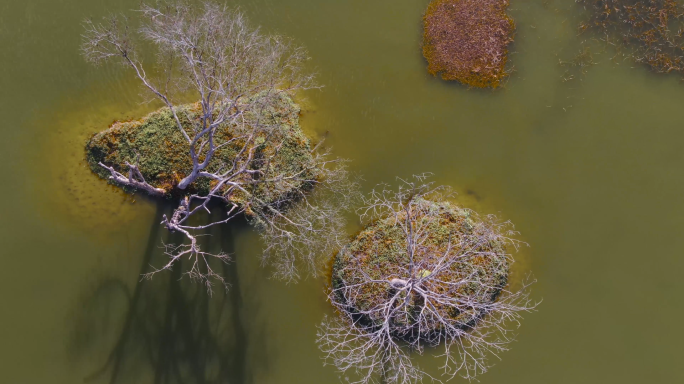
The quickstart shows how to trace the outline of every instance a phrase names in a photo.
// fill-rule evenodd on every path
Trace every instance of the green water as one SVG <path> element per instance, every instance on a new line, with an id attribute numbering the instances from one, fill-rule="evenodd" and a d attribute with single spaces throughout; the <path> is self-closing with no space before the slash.
<path id="1" fill-rule="evenodd" d="M 684 383 L 682 341 L 684 242 L 684 131 L 681 126 L 684 87 L 677 76 L 658 76 L 628 62 L 610 62 L 611 52 L 595 55 L 596 64 L 585 76 L 563 83 L 559 59 L 573 57 L 585 36 L 575 36 L 580 14 L 573 0 L 511 0 L 511 13 L 518 27 L 511 60 L 515 70 L 505 88 L 495 91 L 469 90 L 428 76 L 420 53 L 421 17 L 427 1 L 367 0 L 245 0 L 240 2 L 250 18 L 269 30 L 294 37 L 309 49 L 324 90 L 310 93 L 302 124 L 313 136 L 327 132 L 335 155 L 353 160 L 351 168 L 364 175 L 364 191 L 381 182 L 430 170 L 438 182 L 454 186 L 462 204 L 513 221 L 530 247 L 520 254 L 520 269 L 533 271 L 538 280 L 533 297 L 544 300 L 536 313 L 527 315 L 515 344 L 488 373 L 480 377 L 482 383 Z M 79 383 L 337 383 L 336 371 L 323 366 L 315 342 L 315 326 L 328 310 L 319 280 L 288 286 L 269 279 L 269 271 L 259 267 L 257 236 L 242 222 L 216 230 L 211 245 L 233 252 L 234 262 L 225 271 L 233 283 L 230 292 L 210 299 L 168 274 L 139 284 L 139 271 L 162 260 L 160 242 L 174 240 L 155 224 L 166 208 L 139 196 L 127 198 L 89 173 L 82 160 L 84 140 L 116 119 L 139 116 L 151 107 L 140 104 L 139 87 L 120 67 L 90 67 L 78 54 L 81 19 L 134 8 L 139 1 L 69 0 L 4 1 L 0 3 L 0 172 L 3 182 L 0 209 L 0 384 Z M 419 358 L 420 364 L 433 365 L 431 358 Z"/>

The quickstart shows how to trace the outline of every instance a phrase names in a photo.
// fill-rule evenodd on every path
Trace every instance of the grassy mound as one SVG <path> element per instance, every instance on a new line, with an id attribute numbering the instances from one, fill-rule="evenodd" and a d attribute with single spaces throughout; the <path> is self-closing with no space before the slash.
<path id="1" fill-rule="evenodd" d="M 413 280 L 435 273 L 434 278 L 421 283 L 423 289 L 484 303 L 493 302 L 507 283 L 510 261 L 501 242 L 492 239 L 490 230 L 480 221 L 474 218 L 470 211 L 459 208 L 447 202 L 436 202 L 421 200 L 416 203 L 431 215 L 424 240 L 414 254 Z M 400 224 L 405 217 L 388 218 L 374 222 L 367 226 L 353 239 L 351 243 L 334 257 L 332 269 L 332 287 L 337 289 L 364 281 L 351 298 L 347 297 L 346 305 L 354 312 L 367 311 L 387 301 L 392 289 L 387 282 L 394 278 L 410 280 L 409 256 L 407 250 L 407 238 Z M 435 307 L 438 313 L 463 328 L 472 327 L 483 314 L 473 309 L 456 309 L 452 306 L 440 306 Z M 452 246 L 450 253 L 453 264 L 441 272 L 433 272 L 451 242 Z M 379 312 L 374 312 L 363 320 L 378 326 L 382 319 Z M 418 311 L 421 306 L 420 296 L 414 293 L 414 297 L 408 297 L 412 308 Z M 472 281 L 475 277 L 481 283 L 452 284 L 466 279 Z M 423 216 L 417 217 L 416 221 L 424 220 Z M 339 301 L 345 300 L 340 294 Z"/>
<path id="2" fill-rule="evenodd" d="M 167 190 L 172 194 L 181 194 L 174 186 L 192 170 L 192 162 L 188 152 L 189 146 L 177 126 L 169 108 L 162 108 L 137 121 L 117 122 L 104 131 L 93 136 L 86 145 L 86 159 L 93 172 L 107 180 L 110 172 L 98 165 L 99 161 L 127 175 L 126 162 L 137 164 L 146 181 L 153 186 Z M 269 166 L 272 174 L 284 174 L 289 175 L 306 170 L 303 178 L 316 176 L 307 167 L 312 161 L 310 142 L 299 126 L 299 107 L 287 96 L 281 95 L 274 103 L 256 113 L 251 112 L 245 115 L 247 122 L 259 120 L 260 124 L 268 124 L 271 135 L 266 143 L 266 132 L 262 132 L 255 142 L 259 144 L 255 158 L 263 158 L 276 154 Z M 214 172 L 226 164 L 230 165 L 245 142 L 238 140 L 217 150 L 207 170 Z M 289 183 L 259 184 L 257 194 L 266 201 L 273 201 L 295 189 L 308 187 Z M 187 131 L 191 132 L 193 124 L 197 124 L 202 109 L 198 103 L 180 106 L 177 113 Z M 182 193 L 192 193 L 207 194 L 211 186 L 208 178 L 200 178 Z M 226 142 L 236 135 L 236 127 L 226 126 L 217 130 L 216 139 L 217 144 Z M 258 160 L 252 165 L 256 168 L 267 166 Z M 235 194 L 231 200 L 239 203 L 242 196 Z M 248 183 L 250 175 L 243 175 L 243 182 Z M 276 151 L 275 145 L 281 143 L 281 147 Z"/>
<path id="3" fill-rule="evenodd" d="M 428 71 L 434 75 L 440 74 L 444 80 L 455 80 L 472 87 L 489 87 L 496 88 L 508 74 L 505 68 L 507 60 L 507 47 L 512 40 L 515 28 L 514 21 L 505 13 L 509 0 L 433 0 L 428 6 L 424 18 L 423 56 L 428 60 Z"/>

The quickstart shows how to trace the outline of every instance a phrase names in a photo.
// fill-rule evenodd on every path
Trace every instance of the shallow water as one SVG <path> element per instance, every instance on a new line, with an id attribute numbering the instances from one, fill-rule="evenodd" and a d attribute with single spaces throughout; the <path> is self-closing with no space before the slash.
<path id="1" fill-rule="evenodd" d="M 684 178 L 684 132 L 679 125 L 684 88 L 677 76 L 658 76 L 628 62 L 611 62 L 611 51 L 593 55 L 597 63 L 585 75 L 564 83 L 559 59 L 571 59 L 587 36 L 576 37 L 579 11 L 574 1 L 512 1 L 510 12 L 518 25 L 511 61 L 516 70 L 504 88 L 496 91 L 469 90 L 428 76 L 420 51 L 421 15 L 428 1 L 240 0 L 251 19 L 270 30 L 293 37 L 308 47 L 324 90 L 309 93 L 303 124 L 312 135 L 328 132 L 335 155 L 352 159 L 351 168 L 364 176 L 365 191 L 377 183 L 430 170 L 437 181 L 454 186 L 463 205 L 512 220 L 529 246 L 520 256 L 522 269 L 531 269 L 539 280 L 533 296 L 544 300 L 537 312 L 526 316 L 516 343 L 480 381 L 484 383 L 672 383 L 684 381 L 679 365 L 684 332 L 680 326 L 684 237 Z M 158 245 L 174 239 L 156 225 L 165 207 L 140 196 L 127 197 L 90 174 L 82 160 L 84 140 L 114 120 L 139 116 L 151 107 L 140 104 L 139 87 L 118 67 L 91 68 L 78 54 L 81 19 L 135 7 L 138 1 L 31 0 L 0 3 L 0 108 L 3 113 L 0 167 L 3 182 L 0 229 L 0 304 L 0 383 L 175 383 L 180 376 L 188 383 L 336 383 L 337 373 L 322 364 L 315 343 L 315 326 L 328 310 L 319 281 L 310 280 L 290 286 L 268 279 L 270 271 L 260 268 L 258 237 L 242 222 L 214 232 L 211 245 L 234 253 L 234 262 L 226 271 L 233 285 L 227 295 L 210 299 L 168 274 L 139 284 L 140 270 L 163 259 Z M 431 358 L 419 358 L 422 364 L 433 365 Z"/>

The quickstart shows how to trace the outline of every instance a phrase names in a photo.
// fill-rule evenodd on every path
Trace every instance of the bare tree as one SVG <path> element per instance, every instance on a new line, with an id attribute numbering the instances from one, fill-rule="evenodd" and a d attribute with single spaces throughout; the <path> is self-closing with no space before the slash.
<path id="1" fill-rule="evenodd" d="M 165 103 L 186 143 L 191 166 L 173 188 L 181 191 L 182 199 L 171 217 L 164 216 L 163 224 L 170 230 L 182 233 L 189 243 L 166 246 L 170 262 L 146 276 L 171 268 L 178 259 L 187 257 L 193 260 L 187 275 L 210 286 L 212 279 L 226 283 L 210 266 L 210 259 L 228 260 L 226 253 L 213 254 L 201 250 L 196 232 L 225 223 L 244 212 L 260 230 L 267 244 L 264 260 L 275 263 L 277 277 L 292 279 L 300 275 L 295 260 L 302 260 L 307 272 L 316 273 L 319 253 L 331 252 L 343 224 L 340 212 L 350 205 L 356 183 L 349 181 L 343 161 L 315 152 L 291 166 L 274 167 L 274 159 L 286 150 L 286 134 L 281 127 L 261 118 L 261 114 L 284 96 L 293 97 L 297 92 L 318 87 L 313 76 L 303 69 L 308 57 L 306 51 L 286 38 L 267 35 L 250 26 L 241 11 L 208 1 L 195 8 L 183 0 L 159 2 L 156 6 L 145 5 L 139 10 L 140 26 L 134 29 L 125 16 L 110 16 L 101 23 L 86 20 L 82 48 L 85 58 L 95 64 L 114 58 L 133 71 L 152 97 Z M 142 190 L 154 195 L 170 194 L 169 187 L 151 185 L 138 169 L 138 164 L 128 163 L 128 178 L 116 166 L 99 163 L 111 173 L 110 179 L 122 186 Z M 228 208 L 225 216 L 217 221 L 201 224 L 191 223 L 189 219 L 199 212 L 209 212 L 212 201 L 223 201 Z M 137 46 L 143 46 L 156 55 L 156 63 L 150 69 L 144 64 Z M 234 158 L 227 162 L 215 161 L 216 153 L 227 146 L 234 149 Z M 179 100 L 199 100 L 199 115 L 193 115 L 179 104 Z M 192 186 L 202 181 L 210 184 L 209 193 L 192 193 Z"/>
<path id="2" fill-rule="evenodd" d="M 489 358 L 506 350 L 523 312 L 532 310 L 536 305 L 529 297 L 529 278 L 515 291 L 508 285 L 509 267 L 513 260 L 505 249 L 506 245 L 518 249 L 510 223 L 500 222 L 493 216 L 479 218 L 474 212 L 456 207 L 448 202 L 450 195 L 448 189 L 425 182 L 425 174 L 412 181 L 403 181 L 397 192 L 384 187 L 371 193 L 365 200 L 365 207 L 359 211 L 361 219 L 369 223 L 352 242 L 343 248 L 334 259 L 330 299 L 338 314 L 326 318 L 319 327 L 318 341 L 327 361 L 344 373 L 353 373 L 355 383 L 415 383 L 427 376 L 436 381 L 440 380 L 427 374 L 411 361 L 411 353 L 422 354 L 427 348 L 435 350 L 443 362 L 443 378 L 450 379 L 459 374 L 470 379 L 487 370 Z"/>

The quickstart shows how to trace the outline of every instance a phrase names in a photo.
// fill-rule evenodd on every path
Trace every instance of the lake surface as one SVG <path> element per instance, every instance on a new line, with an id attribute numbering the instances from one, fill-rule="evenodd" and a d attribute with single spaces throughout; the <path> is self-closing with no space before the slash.
<path id="1" fill-rule="evenodd" d="M 302 123 L 311 135 L 328 134 L 334 155 L 351 159 L 351 169 L 364 175 L 363 189 L 417 173 L 434 172 L 436 181 L 453 186 L 463 205 L 513 221 L 529 247 L 519 254 L 519 270 L 531 270 L 538 279 L 533 297 L 544 300 L 537 312 L 527 315 L 513 348 L 480 381 L 484 383 L 684 383 L 683 357 L 684 229 L 684 131 L 681 124 L 684 86 L 677 75 L 659 76 L 629 62 L 611 61 L 612 52 L 594 53 L 597 64 L 571 81 L 562 81 L 567 68 L 559 66 L 559 59 L 571 59 L 590 35 L 576 36 L 581 11 L 573 0 L 511 0 L 510 12 L 518 26 L 510 60 L 516 70 L 504 88 L 494 91 L 471 90 L 428 76 L 420 50 L 422 13 L 427 0 L 245 0 L 239 2 L 252 20 L 270 31 L 294 37 L 309 49 L 324 90 L 309 93 Z M 163 260 L 159 244 L 175 240 L 156 223 L 169 208 L 140 196 L 126 196 L 91 174 L 82 160 L 84 140 L 116 119 L 135 118 L 148 111 L 130 74 L 115 66 L 92 68 L 78 54 L 82 19 L 135 8 L 139 1 L 69 0 L 3 1 L 0 5 L 0 109 L 1 113 L 0 167 L 3 183 L 0 208 L 0 384 L 76 383 L 337 383 L 335 369 L 323 366 L 315 341 L 315 326 L 329 310 L 319 279 L 288 285 L 269 279 L 270 272 L 259 265 L 260 242 L 251 228 L 240 222 L 215 230 L 211 245 L 232 252 L 234 261 L 225 271 L 233 285 L 227 294 L 211 297 L 171 273 L 140 283 L 140 273 Z M 420 357 L 420 364 L 435 365 L 430 357 Z"/>

